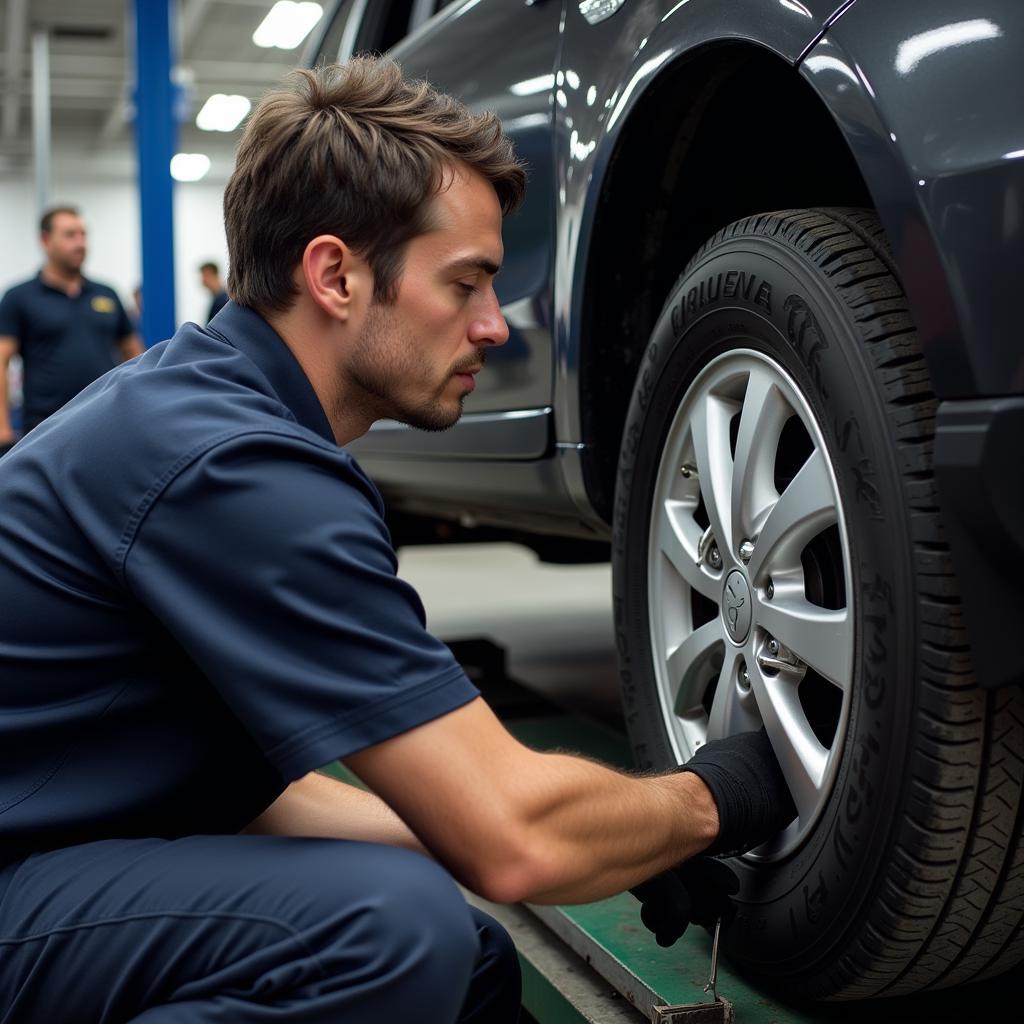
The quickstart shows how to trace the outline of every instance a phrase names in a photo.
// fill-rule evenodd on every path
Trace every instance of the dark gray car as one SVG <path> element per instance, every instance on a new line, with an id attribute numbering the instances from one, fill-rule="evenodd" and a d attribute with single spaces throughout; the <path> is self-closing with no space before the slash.
<path id="1" fill-rule="evenodd" d="M 1024 539 L 1024 362 L 1019 293 L 1024 283 L 1024 13 L 1019 0 L 728 0 L 375 0 L 340 3 L 309 59 L 391 49 L 406 69 L 477 107 L 497 110 L 531 170 L 527 202 L 505 226 L 506 262 L 497 284 L 512 338 L 489 362 L 458 426 L 439 436 L 382 423 L 353 448 L 387 495 L 399 544 L 447 521 L 446 537 L 478 524 L 526 539 L 547 557 L 579 558 L 610 544 L 625 719 L 640 768 L 666 768 L 685 759 L 708 738 L 766 725 L 800 813 L 777 841 L 734 863 L 742 878 L 739 918 L 723 940 L 733 961 L 792 992 L 822 999 L 896 995 L 987 977 L 1024 959 L 1024 688 Z"/>

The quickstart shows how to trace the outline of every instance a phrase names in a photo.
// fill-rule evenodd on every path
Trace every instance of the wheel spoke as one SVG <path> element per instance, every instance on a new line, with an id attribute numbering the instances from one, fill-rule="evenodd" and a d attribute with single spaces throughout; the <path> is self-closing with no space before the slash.
<path id="1" fill-rule="evenodd" d="M 853 629 L 848 609 L 829 610 L 812 604 L 804 598 L 777 594 L 777 600 L 759 602 L 757 622 L 798 657 L 821 675 L 844 691 L 850 688 L 853 654 Z"/>
<path id="2" fill-rule="evenodd" d="M 743 700 L 737 687 L 737 673 L 743 661 L 742 651 L 727 643 L 725 658 L 720 674 L 708 720 L 707 741 L 742 732 L 756 730 L 761 726 L 761 720 L 756 716 L 754 702 L 747 693 L 747 699 Z"/>
<path id="3" fill-rule="evenodd" d="M 740 416 L 735 451 L 731 503 L 733 529 L 737 532 L 735 543 L 752 535 L 755 521 L 763 510 L 777 498 L 773 478 L 774 456 L 789 407 L 777 385 L 766 371 L 752 369 L 749 376 Z"/>
<path id="4" fill-rule="evenodd" d="M 825 457 L 817 448 L 789 484 L 768 516 L 757 540 L 748 567 L 750 578 L 755 584 L 760 582 L 761 573 L 791 570 L 799 566 L 801 551 L 814 536 L 837 520 L 836 501 Z"/>
<path id="5" fill-rule="evenodd" d="M 656 541 L 658 549 L 662 552 L 677 572 L 687 583 L 701 594 L 717 603 L 720 596 L 720 584 L 710 574 L 705 566 L 697 564 L 697 549 L 701 531 L 699 526 L 692 518 L 689 507 L 680 502 L 667 501 L 662 506 L 658 516 Z"/>
<path id="6" fill-rule="evenodd" d="M 716 617 L 693 632 L 668 654 L 666 667 L 670 690 L 671 704 L 677 715 L 684 716 L 702 704 L 707 685 L 716 673 L 716 667 L 722 657 L 724 637 L 720 619 Z"/>
<path id="7" fill-rule="evenodd" d="M 818 803 L 824 783 L 829 753 L 817 740 L 804 714 L 798 698 L 796 682 L 791 678 L 782 676 L 766 677 L 756 665 L 750 667 L 751 681 L 763 722 L 801 818 L 805 820 L 811 816 Z"/>
<path id="8" fill-rule="evenodd" d="M 723 559 L 733 550 L 731 512 L 731 485 L 733 467 L 729 431 L 732 406 L 711 394 L 705 394 L 696 404 L 691 421 L 692 436 L 701 492 L 712 529 Z"/>

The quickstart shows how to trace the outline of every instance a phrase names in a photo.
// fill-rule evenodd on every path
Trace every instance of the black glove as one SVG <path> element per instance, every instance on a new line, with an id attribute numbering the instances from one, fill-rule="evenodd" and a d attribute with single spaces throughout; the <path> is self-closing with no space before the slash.
<path id="1" fill-rule="evenodd" d="M 720 917 L 725 927 L 735 918 L 735 906 L 731 898 L 739 889 L 739 879 L 725 863 L 700 855 L 629 890 L 641 903 L 641 921 L 654 934 L 658 945 L 665 947 L 673 945 L 683 934 L 690 922 L 711 928 Z"/>
<path id="2" fill-rule="evenodd" d="M 693 772 L 708 786 L 717 806 L 720 824 L 719 837 L 705 853 L 712 856 L 736 855 L 757 847 L 781 831 L 796 815 L 796 808 L 764 727 L 758 731 L 741 733 L 710 742 L 703 746 L 678 770 Z"/>

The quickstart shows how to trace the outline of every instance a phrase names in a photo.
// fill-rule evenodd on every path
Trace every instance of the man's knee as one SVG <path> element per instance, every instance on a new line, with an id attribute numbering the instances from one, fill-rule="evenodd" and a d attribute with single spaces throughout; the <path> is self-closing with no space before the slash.
<path id="1" fill-rule="evenodd" d="M 484 912 L 475 907 L 471 909 L 480 942 L 480 956 L 459 1019 L 459 1024 L 514 1024 L 519 1018 L 522 982 L 518 955 L 512 938 L 500 924 Z"/>
<path id="2" fill-rule="evenodd" d="M 481 952 L 481 942 L 470 910 L 450 875 L 434 862 L 418 854 L 394 848 L 368 846 L 362 852 L 368 860 L 361 867 L 363 883 L 357 896 L 353 897 L 352 878 L 325 886 L 319 901 L 321 915 L 303 941 L 318 949 L 318 958 L 325 973 L 342 978 L 351 970 L 353 958 L 362 959 L 367 976 L 391 980 L 396 987 L 404 989 L 413 1006 L 418 998 L 431 1000 L 437 1012 L 437 1002 L 454 1004 L 449 1018 L 454 1020 Z"/>

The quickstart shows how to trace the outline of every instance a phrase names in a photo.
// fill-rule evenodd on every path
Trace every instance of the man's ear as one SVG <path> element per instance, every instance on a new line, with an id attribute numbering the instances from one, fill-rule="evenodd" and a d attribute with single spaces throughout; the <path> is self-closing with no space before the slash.
<path id="1" fill-rule="evenodd" d="M 372 275 L 366 262 L 358 256 L 337 236 L 321 235 L 311 240 L 304 250 L 301 267 L 302 276 L 307 290 L 315 303 L 332 319 L 345 322 L 368 305 L 372 295 Z"/>

